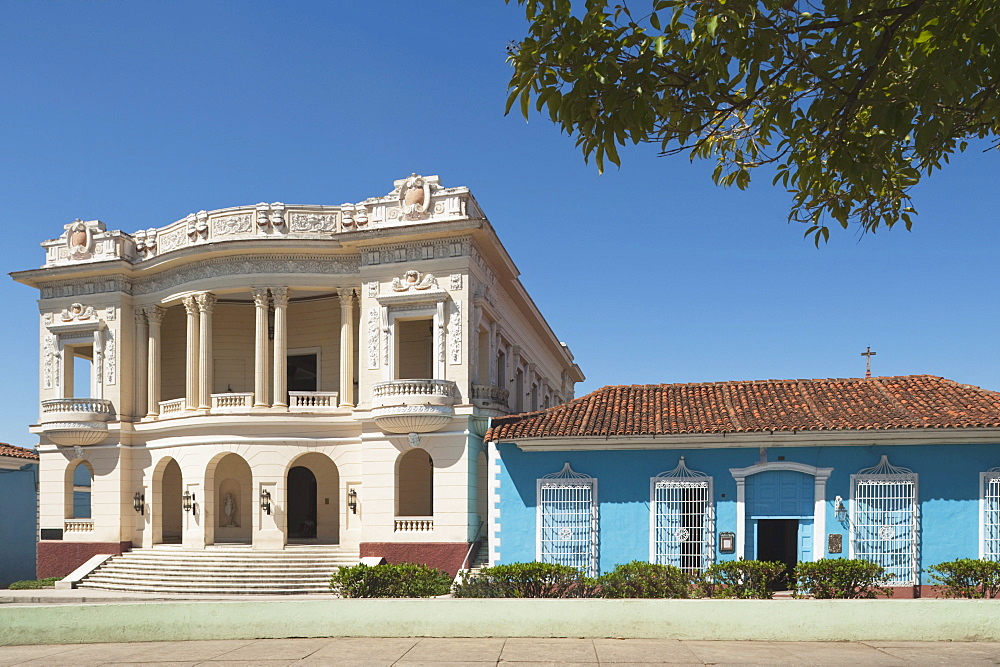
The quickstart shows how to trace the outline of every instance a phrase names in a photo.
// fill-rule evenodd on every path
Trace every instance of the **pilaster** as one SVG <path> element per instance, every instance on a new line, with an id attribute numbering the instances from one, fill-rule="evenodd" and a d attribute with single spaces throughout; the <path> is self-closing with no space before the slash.
<path id="1" fill-rule="evenodd" d="M 166 310 L 159 306 L 153 306 L 145 310 L 148 327 L 147 370 L 147 402 L 148 406 L 147 417 L 155 417 L 159 415 L 161 362 L 160 357 L 160 337 L 161 323 Z"/>
<path id="2" fill-rule="evenodd" d="M 273 407 L 282 408 L 287 408 L 288 404 L 286 384 L 287 380 L 286 366 L 287 362 L 287 322 L 288 288 L 284 287 L 272 287 L 270 290 L 274 312 L 273 371 Z"/>
<path id="3" fill-rule="evenodd" d="M 196 297 L 191 295 L 183 299 L 183 304 L 187 315 L 186 324 L 186 346 L 185 350 L 186 366 L 185 376 L 186 380 L 185 408 L 189 410 L 198 408 L 199 403 L 198 392 L 199 368 L 199 334 L 200 330 L 199 317 L 199 311 Z"/>
<path id="4" fill-rule="evenodd" d="M 268 289 L 256 287 L 251 290 L 255 306 L 255 384 L 254 407 L 268 407 L 268 314 L 269 296 Z"/>
<path id="5" fill-rule="evenodd" d="M 339 391 L 341 407 L 354 407 L 355 403 L 354 390 L 354 367 L 355 357 L 354 292 L 353 288 L 341 288 L 339 292 L 341 311 L 340 369 L 340 387 Z"/>
<path id="6" fill-rule="evenodd" d="M 199 390 L 198 405 L 199 409 L 207 410 L 211 409 L 211 394 L 214 381 L 213 336 L 213 322 L 212 317 L 216 298 L 214 294 L 208 293 L 203 293 L 196 296 L 200 316 L 199 321 L 199 373 L 198 380 Z"/>

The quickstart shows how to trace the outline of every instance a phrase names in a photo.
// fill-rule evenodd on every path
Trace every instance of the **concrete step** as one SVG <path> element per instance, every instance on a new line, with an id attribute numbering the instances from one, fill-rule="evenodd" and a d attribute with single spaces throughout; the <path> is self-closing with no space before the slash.
<path id="1" fill-rule="evenodd" d="M 171 545 L 149 549 L 138 549 L 110 559 L 80 582 L 79 587 L 106 590 L 163 593 L 204 593 L 230 595 L 330 593 L 329 578 L 338 568 L 359 563 L 358 553 L 334 546 L 293 546 L 286 550 L 255 551 L 244 545 L 194 550 Z"/>

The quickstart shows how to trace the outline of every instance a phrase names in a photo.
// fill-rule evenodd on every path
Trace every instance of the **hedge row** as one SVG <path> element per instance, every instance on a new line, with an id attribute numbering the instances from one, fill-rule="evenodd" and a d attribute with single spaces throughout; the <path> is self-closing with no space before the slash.
<path id="1" fill-rule="evenodd" d="M 516 563 L 485 568 L 475 573 L 463 572 L 459 580 L 453 583 L 447 573 L 422 565 L 410 564 L 346 567 L 339 570 L 331 579 L 331 589 L 342 597 L 425 597 L 451 594 L 457 598 L 687 598 L 695 597 L 757 599 L 771 599 L 775 586 L 786 578 L 786 566 L 779 562 L 738 560 L 716 563 L 701 573 L 690 575 L 674 566 L 635 561 L 617 566 L 613 571 L 595 578 L 586 577 L 577 568 L 549 563 Z M 879 565 L 864 560 L 844 559 L 824 559 L 814 562 L 799 562 L 794 569 L 792 588 L 795 596 L 823 599 L 869 599 L 891 595 L 891 575 Z M 937 588 L 945 597 L 994 598 L 1000 595 L 1000 562 L 963 559 L 935 565 L 929 569 Z"/>

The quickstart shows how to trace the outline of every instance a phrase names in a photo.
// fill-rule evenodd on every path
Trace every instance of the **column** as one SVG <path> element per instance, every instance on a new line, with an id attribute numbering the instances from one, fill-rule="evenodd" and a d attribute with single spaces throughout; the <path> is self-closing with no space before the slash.
<path id="1" fill-rule="evenodd" d="M 160 391 L 160 328 L 165 309 L 159 306 L 153 306 L 145 311 L 148 324 L 147 376 L 147 400 L 148 404 L 147 417 L 157 417 L 159 413 Z"/>
<path id="2" fill-rule="evenodd" d="M 216 299 L 215 295 L 207 292 L 196 296 L 199 312 L 199 348 L 198 405 L 199 409 L 209 410 L 211 406 L 211 395 L 214 382 L 214 360 L 212 355 L 213 333 L 212 315 Z"/>
<path id="3" fill-rule="evenodd" d="M 354 407 L 355 403 L 354 390 L 354 363 L 355 357 L 354 292 L 353 288 L 341 288 L 339 292 L 341 312 L 340 361 L 340 372 L 339 405 L 343 407 Z"/>
<path id="4" fill-rule="evenodd" d="M 256 317 L 255 322 L 255 384 L 254 407 L 268 407 L 268 321 L 268 288 L 252 288 L 252 295 L 254 300 Z"/>
<path id="5" fill-rule="evenodd" d="M 198 395 L 199 339 L 199 315 L 196 297 L 192 295 L 183 299 L 183 304 L 187 314 L 186 327 L 186 382 L 185 409 L 194 409 L 198 407 Z"/>
<path id="6" fill-rule="evenodd" d="M 145 308 L 135 308 L 136 331 L 135 340 L 135 360 L 134 369 L 135 375 L 134 392 L 132 412 L 136 420 L 145 414 L 144 410 L 148 407 L 146 394 L 147 388 L 147 373 L 148 365 L 147 356 L 149 335 Z"/>
<path id="7" fill-rule="evenodd" d="M 280 408 L 287 408 L 288 404 L 287 395 L 287 375 L 286 371 L 287 359 L 287 322 L 288 288 L 284 287 L 273 287 L 270 289 L 274 311 L 273 370 L 273 397 L 272 406 Z"/>

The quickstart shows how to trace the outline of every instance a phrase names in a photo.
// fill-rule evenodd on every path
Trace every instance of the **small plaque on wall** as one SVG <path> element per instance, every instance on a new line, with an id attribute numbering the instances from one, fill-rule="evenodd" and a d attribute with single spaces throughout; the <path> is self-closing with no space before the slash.
<path id="1" fill-rule="evenodd" d="M 722 553 L 735 553 L 735 534 L 731 532 L 722 532 L 719 536 L 719 551 Z"/>
<path id="2" fill-rule="evenodd" d="M 828 553 L 833 554 L 840 554 L 843 550 L 842 546 L 843 540 L 843 535 L 839 533 L 828 535 Z"/>
<path id="3" fill-rule="evenodd" d="M 40 540 L 63 540 L 63 529 L 50 529 L 42 528 L 40 531 Z"/>

